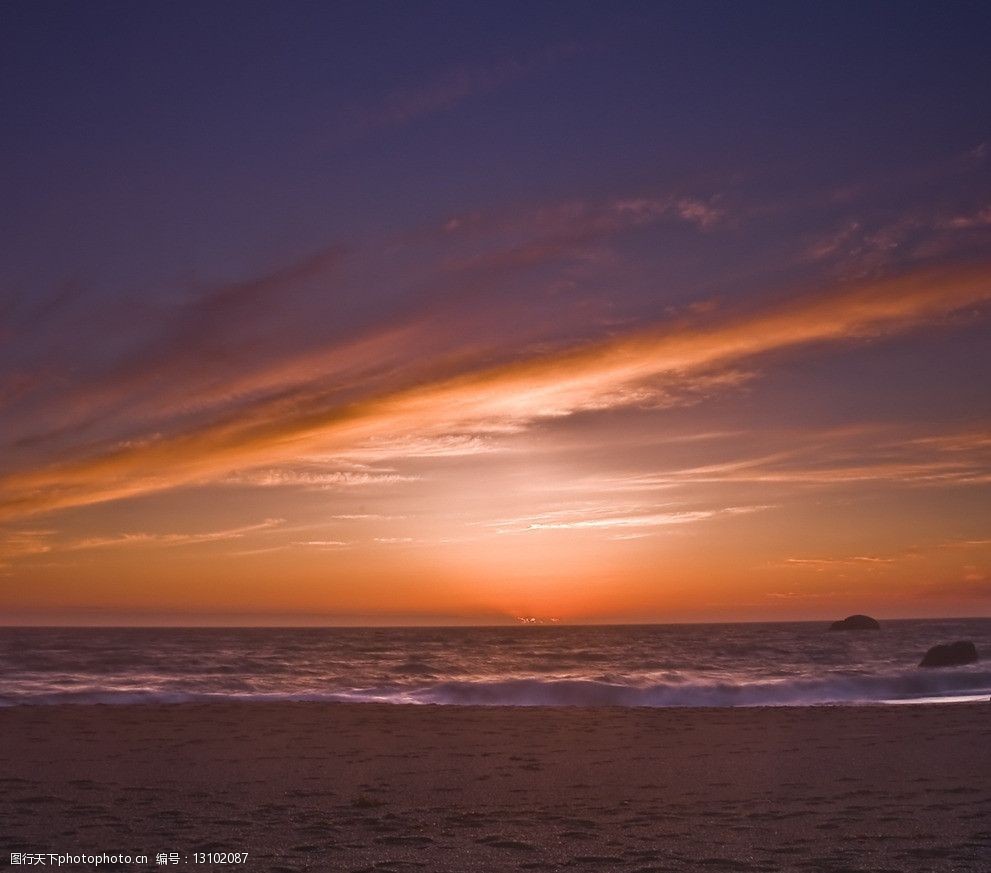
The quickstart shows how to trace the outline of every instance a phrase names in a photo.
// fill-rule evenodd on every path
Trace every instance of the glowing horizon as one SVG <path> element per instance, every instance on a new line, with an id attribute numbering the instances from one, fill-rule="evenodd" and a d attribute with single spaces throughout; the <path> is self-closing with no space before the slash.
<path id="1" fill-rule="evenodd" d="M 825 619 L 863 611 L 882 617 L 991 615 L 991 405 L 991 246 L 988 137 L 969 115 L 904 108 L 905 118 L 944 135 L 917 147 L 877 120 L 874 103 L 851 108 L 849 151 L 805 139 L 803 129 L 832 130 L 815 108 L 825 94 L 855 100 L 811 60 L 769 127 L 739 109 L 701 68 L 690 75 L 721 111 L 717 148 L 703 107 L 672 92 L 667 109 L 613 117 L 613 127 L 592 125 L 586 100 L 602 114 L 631 92 L 645 108 L 668 75 L 650 67 L 655 46 L 631 28 L 593 48 L 589 23 L 574 41 L 550 39 L 500 58 L 438 57 L 435 76 L 421 76 L 410 46 L 383 63 L 397 68 L 354 94 L 254 80 L 221 106 L 189 96 L 189 118 L 224 144 L 223 155 L 180 143 L 178 169 L 107 106 L 100 116 L 136 153 L 161 158 L 161 190 L 142 190 L 143 173 L 101 138 L 103 167 L 80 132 L 55 164 L 51 192 L 39 182 L 50 166 L 21 154 L 34 179 L 15 217 L 31 242 L 4 267 L 0 295 L 0 623 L 366 624 L 511 623 L 523 618 L 570 623 Z M 332 125 L 275 145 L 266 139 L 326 114 Z M 756 40 L 736 74 L 760 82 L 766 59 Z M 507 117 L 516 124 L 479 138 L 486 119 Z M 967 94 L 948 64 L 942 94 Z M 199 82 L 217 82 L 205 57 L 194 57 Z M 263 107 L 248 97 L 269 86 L 281 96 Z M 872 70 L 874 45 L 849 61 Z M 891 63 L 906 71 L 917 61 L 909 50 Z M 240 22 L 232 39 L 248 38 L 252 23 Z M 359 52 L 342 70 L 365 69 Z M 305 69 L 325 61 L 302 53 Z"/>

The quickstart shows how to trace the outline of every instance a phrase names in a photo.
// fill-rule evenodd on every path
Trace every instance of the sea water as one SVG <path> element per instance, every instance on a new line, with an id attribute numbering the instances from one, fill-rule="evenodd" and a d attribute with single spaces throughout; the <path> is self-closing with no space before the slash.
<path id="1" fill-rule="evenodd" d="M 879 631 L 831 632 L 823 622 L 620 626 L 524 626 L 477 628 L 0 628 L 0 706 L 16 704 L 166 702 L 224 700 L 294 700 L 464 705 L 669 706 L 728 706 L 884 703 L 986 699 L 991 692 L 991 619 L 886 621 Z M 921 670 L 917 665 L 929 646 L 961 639 L 973 640 L 987 661 L 960 667 Z"/>

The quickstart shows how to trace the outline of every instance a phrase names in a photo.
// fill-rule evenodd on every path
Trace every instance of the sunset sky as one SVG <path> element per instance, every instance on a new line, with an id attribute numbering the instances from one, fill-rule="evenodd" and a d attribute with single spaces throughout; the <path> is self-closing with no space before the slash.
<path id="1" fill-rule="evenodd" d="M 521 617 L 578 622 L 708 621 L 991 614 L 991 7 L 985 4 L 492 3 L 488 4 L 82 3 L 5 3 L 0 19 L 0 624 L 425 624 L 513 622 Z"/>

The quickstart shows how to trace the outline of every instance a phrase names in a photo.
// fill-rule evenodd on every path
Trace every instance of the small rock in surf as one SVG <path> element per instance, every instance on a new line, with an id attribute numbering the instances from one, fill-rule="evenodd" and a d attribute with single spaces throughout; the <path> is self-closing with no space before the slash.
<path id="1" fill-rule="evenodd" d="M 921 667 L 938 667 L 964 665 L 978 661 L 978 654 L 975 644 L 970 641 L 958 641 L 950 644 L 936 645 L 928 650 L 919 665 Z"/>
<path id="2" fill-rule="evenodd" d="M 880 629 L 880 624 L 874 619 L 867 615 L 852 615 L 842 620 L 833 622 L 830 627 L 830 631 L 855 630 L 876 630 Z"/>

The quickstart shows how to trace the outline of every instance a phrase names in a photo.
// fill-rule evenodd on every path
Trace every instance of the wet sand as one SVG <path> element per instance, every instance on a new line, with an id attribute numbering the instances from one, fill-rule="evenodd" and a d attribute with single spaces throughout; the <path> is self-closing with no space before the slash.
<path id="1" fill-rule="evenodd" d="M 185 861 L 172 869 L 196 868 L 194 852 L 248 851 L 247 871 L 506 871 L 517 870 L 658 871 L 991 871 L 991 705 L 982 704 L 744 709 L 666 709 L 471 708 L 301 703 L 17 707 L 0 710 L 0 867 L 9 864 L 11 852 L 150 854 L 151 865 L 103 865 L 99 869 L 156 869 L 155 854 L 177 852 Z"/>

